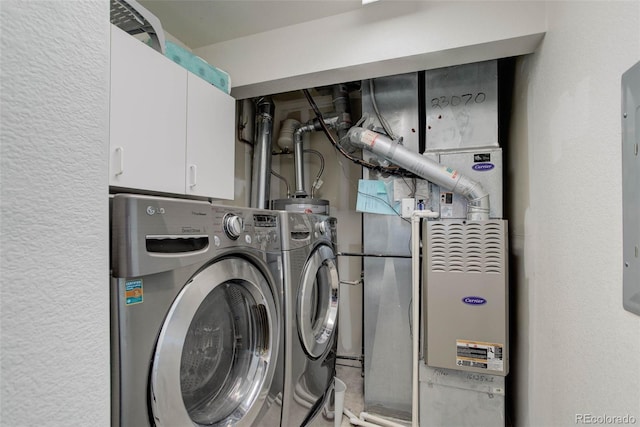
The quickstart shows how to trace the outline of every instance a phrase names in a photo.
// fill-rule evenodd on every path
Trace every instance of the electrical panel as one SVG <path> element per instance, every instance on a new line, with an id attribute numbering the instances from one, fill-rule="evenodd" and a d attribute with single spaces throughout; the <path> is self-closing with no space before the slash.
<path id="1" fill-rule="evenodd" d="M 623 238 L 623 307 L 630 312 L 640 315 L 640 221 L 639 217 L 640 209 L 640 156 L 639 152 L 640 138 L 640 61 L 622 75 L 622 164 Z"/>

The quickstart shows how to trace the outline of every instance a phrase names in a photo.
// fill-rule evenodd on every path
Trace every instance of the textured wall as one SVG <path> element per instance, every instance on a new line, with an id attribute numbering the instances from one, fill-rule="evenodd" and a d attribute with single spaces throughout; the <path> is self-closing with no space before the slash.
<path id="1" fill-rule="evenodd" d="M 621 130 L 620 75 L 640 59 L 640 2 L 628 2 L 549 2 L 547 6 L 548 32 L 536 53 L 519 61 L 516 72 L 516 88 L 510 151 L 510 165 L 512 249 L 517 262 L 512 265 L 519 279 L 514 285 L 516 322 L 512 372 L 515 388 L 510 390 L 515 400 L 515 426 L 559 426 L 576 424 L 576 414 L 635 416 L 636 423 L 640 423 L 640 318 L 622 310 L 621 190 L 620 156 Z"/>
<path id="2" fill-rule="evenodd" d="M 106 1 L 24 1 L 2 0 L 0 4 L 1 50 L 1 134 L 0 229 L 1 335 L 0 350 L 1 402 L 0 423 L 4 426 L 109 426 L 108 195 L 107 175 L 108 125 L 109 6 Z"/>

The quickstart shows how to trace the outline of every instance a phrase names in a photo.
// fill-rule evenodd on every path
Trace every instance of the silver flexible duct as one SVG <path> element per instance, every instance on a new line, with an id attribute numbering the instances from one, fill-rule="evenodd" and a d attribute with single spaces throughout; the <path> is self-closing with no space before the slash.
<path id="1" fill-rule="evenodd" d="M 387 137 L 376 132 L 359 127 L 352 127 L 348 133 L 348 141 L 355 147 L 369 151 L 445 189 L 461 195 L 468 200 L 467 220 L 488 220 L 490 209 L 489 193 L 479 183 L 472 180 L 453 169 L 440 164 L 408 149 Z"/>

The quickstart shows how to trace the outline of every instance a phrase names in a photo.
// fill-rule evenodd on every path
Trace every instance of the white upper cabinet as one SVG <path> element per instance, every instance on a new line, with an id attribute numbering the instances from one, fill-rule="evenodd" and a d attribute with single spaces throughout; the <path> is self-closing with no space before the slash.
<path id="1" fill-rule="evenodd" d="M 234 135 L 235 103 L 234 99 L 115 26 L 111 26 L 111 81 L 109 186 L 132 189 L 147 193 L 161 193 L 182 194 L 220 199 L 233 199 L 234 187 Z"/>
<path id="2" fill-rule="evenodd" d="M 188 73 L 187 84 L 187 112 L 186 133 L 187 137 L 186 152 L 186 194 L 197 196 L 209 196 L 222 199 L 234 199 L 234 164 L 235 160 L 234 145 L 235 100 L 192 73 Z"/>

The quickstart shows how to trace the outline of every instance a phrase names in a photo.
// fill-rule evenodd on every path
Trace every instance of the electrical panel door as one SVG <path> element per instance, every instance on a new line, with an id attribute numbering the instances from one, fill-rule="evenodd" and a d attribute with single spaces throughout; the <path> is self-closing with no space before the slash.
<path id="1" fill-rule="evenodd" d="M 623 305 L 625 309 L 640 316 L 640 175 L 640 157 L 639 153 L 640 135 L 640 61 L 622 75 L 622 176 L 623 192 Z"/>

